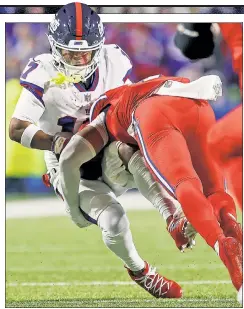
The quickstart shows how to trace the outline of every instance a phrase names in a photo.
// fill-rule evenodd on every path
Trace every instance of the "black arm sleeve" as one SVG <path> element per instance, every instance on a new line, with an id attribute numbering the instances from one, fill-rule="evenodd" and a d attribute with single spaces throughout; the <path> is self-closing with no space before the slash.
<path id="1" fill-rule="evenodd" d="M 214 43 L 213 34 L 210 28 L 212 23 L 184 23 L 178 25 L 178 29 L 174 38 L 175 45 L 177 46 L 186 57 L 192 60 L 206 58 L 212 55 L 214 48 Z"/>

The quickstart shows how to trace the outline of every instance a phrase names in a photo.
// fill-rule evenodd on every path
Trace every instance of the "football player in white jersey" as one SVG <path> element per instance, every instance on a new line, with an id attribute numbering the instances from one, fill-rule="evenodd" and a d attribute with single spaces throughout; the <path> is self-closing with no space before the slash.
<path id="1" fill-rule="evenodd" d="M 40 149 L 45 151 L 45 160 L 50 177 L 50 181 L 57 195 L 63 198 L 63 195 L 59 181 L 59 165 L 57 157 L 61 152 L 68 140 L 56 132 L 73 132 L 77 119 L 84 123 L 89 117 L 89 102 L 108 90 L 117 87 L 125 83 L 132 67 L 131 63 L 127 55 L 116 45 L 104 45 L 104 32 L 103 25 L 98 15 L 86 5 L 76 2 L 63 6 L 57 13 L 49 26 L 48 37 L 51 47 L 51 54 L 43 54 L 31 59 L 22 73 L 20 80 L 23 89 L 10 124 L 10 138 L 26 147 Z M 147 263 L 139 256 L 133 242 L 128 219 L 122 207 L 116 199 L 116 193 L 112 192 L 111 187 L 115 188 L 112 183 L 107 184 L 97 179 L 102 175 L 111 175 L 111 171 L 106 170 L 111 162 L 109 156 L 115 155 L 115 161 L 121 166 L 123 161 L 119 161 L 117 148 L 112 145 L 106 153 L 109 160 L 103 159 L 105 170 L 101 171 L 101 161 L 88 162 L 88 166 L 82 166 L 79 190 L 79 207 L 72 207 L 64 200 L 68 211 L 73 221 L 81 228 L 95 223 L 101 229 L 104 243 L 112 251 L 123 261 L 128 269 L 132 279 L 136 281 L 150 293 L 156 297 L 181 297 L 181 289 L 176 283 L 161 276 Z M 142 179 L 145 183 L 144 195 L 159 208 L 166 209 L 167 217 L 171 215 L 164 203 L 164 198 L 157 198 L 161 193 L 160 188 L 145 177 L 145 173 L 150 173 L 135 165 L 134 172 L 140 171 Z M 177 235 L 181 233 L 186 223 L 184 218 L 178 226 Z M 122 191 L 131 186 L 124 184 Z M 150 187 L 152 195 L 148 196 L 148 188 Z M 148 288 L 148 280 L 153 282 Z M 156 191 L 152 191 L 153 184 Z M 120 170 L 124 171 L 124 165 Z"/>

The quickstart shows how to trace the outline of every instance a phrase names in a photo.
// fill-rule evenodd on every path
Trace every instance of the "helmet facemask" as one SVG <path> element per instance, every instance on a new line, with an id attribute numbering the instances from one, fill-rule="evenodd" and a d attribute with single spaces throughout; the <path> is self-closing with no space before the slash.
<path id="1" fill-rule="evenodd" d="M 66 75 L 70 77 L 74 77 L 79 78 L 81 82 L 85 82 L 95 71 L 99 65 L 100 55 L 104 42 L 104 38 L 97 44 L 92 46 L 88 46 L 87 41 L 83 40 L 71 40 L 68 46 L 61 44 L 54 40 L 53 36 L 47 35 L 51 46 L 52 53 L 55 63 L 55 67 Z"/>

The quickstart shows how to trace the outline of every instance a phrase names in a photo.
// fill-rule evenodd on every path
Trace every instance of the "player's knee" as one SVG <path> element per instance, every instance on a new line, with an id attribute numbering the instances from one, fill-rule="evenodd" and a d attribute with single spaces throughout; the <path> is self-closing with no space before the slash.
<path id="1" fill-rule="evenodd" d="M 109 205 L 113 205 L 113 203 L 117 203 L 115 196 L 113 198 L 112 194 L 99 192 L 99 188 L 97 192 L 93 190 L 87 189 L 82 188 L 84 189 L 79 193 L 79 197 L 80 207 L 85 214 L 92 219 L 96 221 L 98 221 L 98 219 L 100 215 Z"/>
<path id="2" fill-rule="evenodd" d="M 129 221 L 125 212 L 121 205 L 119 203 L 116 203 L 109 205 L 100 215 L 98 219 L 98 226 L 102 229 L 103 233 L 105 233 L 110 236 L 116 236 L 121 234 L 129 229 Z"/>
<path id="3" fill-rule="evenodd" d="M 188 163 L 184 164 L 176 162 L 175 161 L 173 172 L 173 174 L 177 180 L 175 184 L 176 187 L 180 184 L 186 181 L 191 181 L 191 179 L 192 179 L 198 183 L 198 182 L 201 183 L 199 178 L 197 174 L 191 165 L 187 164 Z"/>

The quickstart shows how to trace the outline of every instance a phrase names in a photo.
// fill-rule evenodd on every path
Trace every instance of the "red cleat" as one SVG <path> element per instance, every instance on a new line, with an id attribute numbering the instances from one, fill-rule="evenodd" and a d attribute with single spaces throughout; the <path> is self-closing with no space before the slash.
<path id="1" fill-rule="evenodd" d="M 220 211 L 220 225 L 226 237 L 232 237 L 236 239 L 241 245 L 242 247 L 243 241 L 243 231 L 241 226 L 240 223 L 237 222 L 235 217 L 231 214 L 225 211 L 225 209 L 224 209 Z"/>
<path id="2" fill-rule="evenodd" d="M 191 226 L 189 222 L 186 218 L 185 216 L 179 218 L 174 216 L 170 216 L 167 221 L 168 224 L 167 229 L 171 236 L 174 240 L 177 247 L 183 253 L 185 248 L 191 248 L 195 245 L 195 241 L 194 239 L 196 235 L 196 231 L 192 228 L 190 228 Z"/>
<path id="3" fill-rule="evenodd" d="M 162 276 L 156 272 L 156 268 L 154 268 L 146 262 L 145 263 L 145 267 L 143 271 L 138 274 L 133 273 L 133 272 L 126 267 L 129 274 L 132 280 L 134 281 L 153 296 L 157 298 L 181 298 L 182 296 L 182 289 L 177 283 Z"/>
<path id="4" fill-rule="evenodd" d="M 230 237 L 226 237 L 221 239 L 215 244 L 215 250 L 218 254 L 228 270 L 233 284 L 237 290 L 237 291 L 241 288 L 243 280 L 242 259 L 242 250 L 241 246 L 238 241 L 234 238 Z"/>

